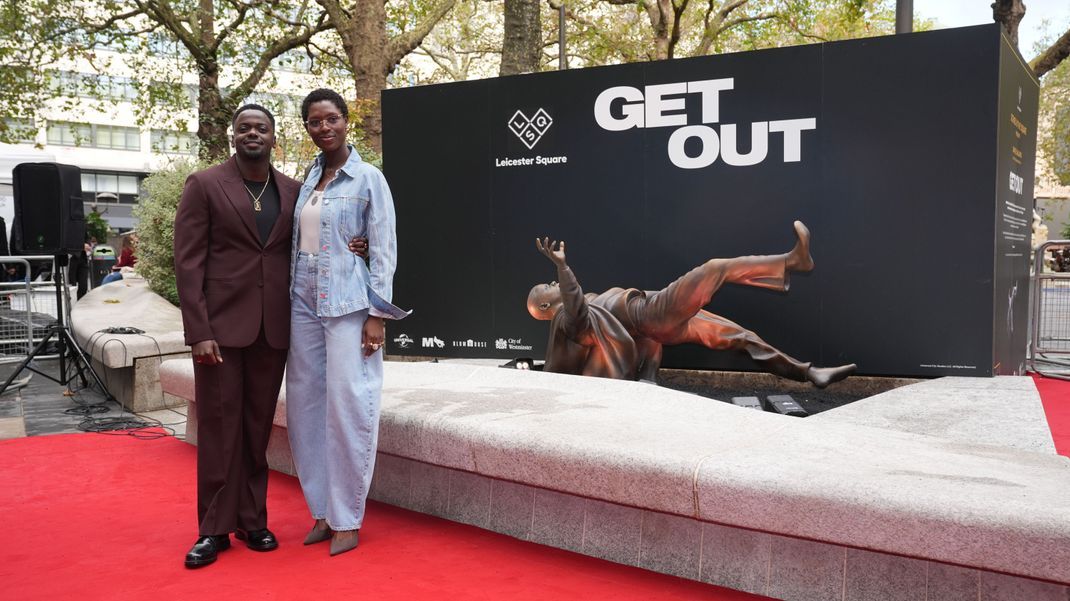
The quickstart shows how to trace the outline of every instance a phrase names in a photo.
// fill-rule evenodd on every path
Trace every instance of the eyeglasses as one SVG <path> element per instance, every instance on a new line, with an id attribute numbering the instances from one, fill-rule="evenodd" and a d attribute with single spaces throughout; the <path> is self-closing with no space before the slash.
<path id="1" fill-rule="evenodd" d="M 331 115 L 322 120 L 316 119 L 305 121 L 305 125 L 310 129 L 317 129 L 325 123 L 333 127 L 346 119 L 340 115 Z"/>

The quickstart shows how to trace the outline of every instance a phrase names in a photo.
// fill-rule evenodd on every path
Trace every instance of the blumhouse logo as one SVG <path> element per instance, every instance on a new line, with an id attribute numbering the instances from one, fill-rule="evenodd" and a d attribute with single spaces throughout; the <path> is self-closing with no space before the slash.
<path id="1" fill-rule="evenodd" d="M 518 110 L 513 115 L 508 124 L 509 128 L 525 145 L 529 150 L 533 148 L 553 123 L 552 119 L 544 109 L 540 108 L 530 119 L 522 111 Z"/>

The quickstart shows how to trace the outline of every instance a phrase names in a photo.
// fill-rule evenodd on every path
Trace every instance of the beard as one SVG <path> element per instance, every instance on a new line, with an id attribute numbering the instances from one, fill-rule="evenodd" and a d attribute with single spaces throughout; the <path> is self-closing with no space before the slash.
<path id="1" fill-rule="evenodd" d="M 243 144 L 237 146 L 235 149 L 236 153 L 244 159 L 253 160 L 257 160 L 262 158 L 266 155 L 270 155 L 271 150 L 269 146 L 265 144 L 251 148 Z"/>

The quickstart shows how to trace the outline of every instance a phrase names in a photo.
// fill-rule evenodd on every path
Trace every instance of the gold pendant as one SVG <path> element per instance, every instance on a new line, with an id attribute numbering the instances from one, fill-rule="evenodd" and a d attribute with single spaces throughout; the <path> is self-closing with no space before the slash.
<path id="1" fill-rule="evenodd" d="M 262 211 L 262 205 L 258 198 L 257 200 L 254 201 L 254 209 L 257 213 Z"/>

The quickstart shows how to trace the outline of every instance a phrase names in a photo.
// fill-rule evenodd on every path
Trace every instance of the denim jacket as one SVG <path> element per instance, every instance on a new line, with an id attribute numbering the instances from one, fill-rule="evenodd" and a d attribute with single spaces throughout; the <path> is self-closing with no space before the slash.
<path id="1" fill-rule="evenodd" d="M 393 275 L 396 267 L 397 251 L 394 208 L 390 190 L 381 172 L 363 160 L 351 145 L 349 158 L 338 174 L 324 189 L 321 211 L 320 246 L 317 256 L 317 314 L 321 317 L 336 317 L 369 308 L 369 315 L 392 319 L 402 319 L 410 313 L 391 304 Z M 324 159 L 322 153 L 314 163 L 300 191 L 295 209 L 291 259 L 290 297 L 293 298 L 293 284 L 299 247 L 300 214 L 319 180 L 323 171 Z M 348 249 L 348 241 L 355 236 L 367 236 L 369 245 L 370 269 L 363 260 Z"/>

